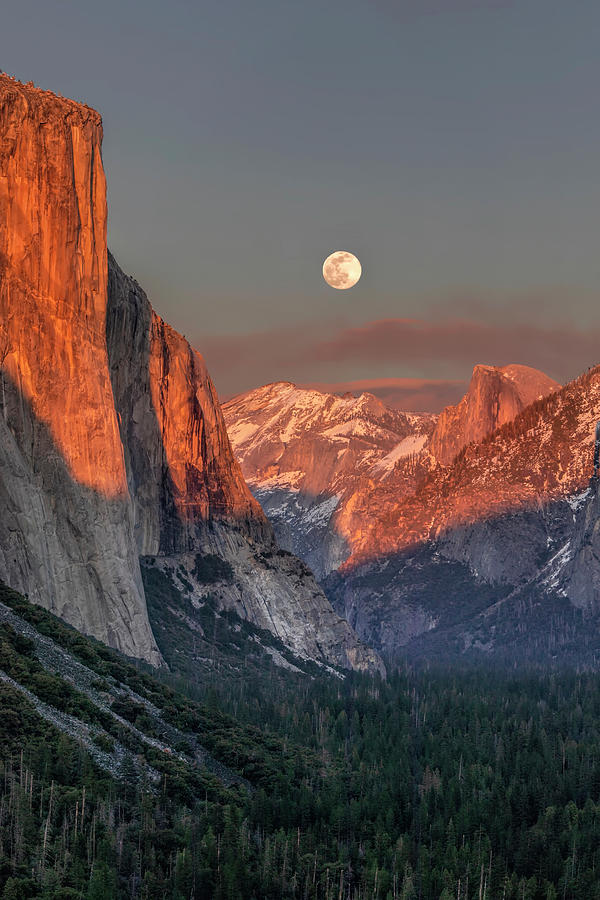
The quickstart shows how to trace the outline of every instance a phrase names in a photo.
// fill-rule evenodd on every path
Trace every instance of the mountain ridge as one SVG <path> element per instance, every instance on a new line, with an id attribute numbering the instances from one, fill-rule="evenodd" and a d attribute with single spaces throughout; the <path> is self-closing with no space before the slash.
<path id="1" fill-rule="evenodd" d="M 526 366 L 513 364 L 503 367 L 476 365 L 466 394 L 457 406 L 447 408 L 439 415 L 406 413 L 386 407 L 379 399 L 365 391 L 358 397 L 299 388 L 289 382 L 273 383 L 245 393 L 225 403 L 223 409 L 232 444 L 250 486 L 268 514 L 283 545 L 303 557 L 321 579 L 368 551 L 363 549 L 371 533 L 378 528 L 377 539 L 387 541 L 391 512 L 402 498 L 412 498 L 431 473 L 446 468 L 467 444 L 481 439 L 505 421 L 510 421 L 533 399 L 557 390 L 559 385 L 543 373 Z"/>
<path id="2" fill-rule="evenodd" d="M 518 630 L 518 608 L 556 607 L 558 630 L 578 607 L 593 616 L 600 603 L 600 583 L 595 568 L 597 506 L 589 489 L 595 423 L 600 416 L 600 366 L 562 387 L 534 369 L 513 365 L 505 367 L 475 367 L 470 396 L 437 419 L 430 432 L 437 439 L 450 431 L 450 461 L 444 464 L 435 457 L 429 438 L 412 458 L 388 452 L 389 465 L 374 464 L 367 479 L 356 479 L 343 504 L 338 502 L 331 517 L 345 542 L 346 556 L 321 577 L 331 602 L 363 638 L 392 659 L 403 647 L 420 646 L 422 653 L 432 652 L 434 635 L 453 634 L 453 646 L 466 649 L 480 642 L 492 652 L 502 652 L 501 641 L 509 641 L 510 624 L 503 620 L 496 639 L 476 622 L 490 621 L 488 609 L 512 610 L 512 626 Z M 279 500 L 293 527 L 299 517 L 287 497 Z M 234 404 L 224 410 L 228 420 L 235 411 L 233 442 L 237 452 L 235 426 L 241 420 Z M 262 438 L 260 430 L 251 437 L 242 465 Z M 259 498 L 268 483 L 250 479 L 254 491 Z M 532 619 L 532 633 L 542 628 L 540 614 Z M 506 380 L 523 381 L 516 393 Z M 474 420 L 474 410 L 484 410 L 478 422 Z M 420 635 L 431 635 L 424 643 Z"/>
<path id="3" fill-rule="evenodd" d="M 387 620 L 386 650 L 396 649 L 431 631 L 431 639 L 420 643 L 421 653 L 432 652 L 434 635 L 450 634 L 448 614 L 464 612 L 463 626 L 452 625 L 453 643 L 462 652 L 472 646 L 471 639 L 498 603 L 503 617 L 495 635 L 485 625 L 483 644 L 491 652 L 505 652 L 520 629 L 521 610 L 531 610 L 531 637 L 544 641 L 544 608 L 558 610 L 555 628 L 573 629 L 576 625 L 563 625 L 577 608 L 593 619 L 600 609 L 600 590 L 596 563 L 598 502 L 596 481 L 591 481 L 594 428 L 600 415 L 600 365 L 525 409 L 514 420 L 503 425 L 477 443 L 466 445 L 449 467 L 430 472 L 415 496 L 394 503 L 387 497 L 388 520 L 374 523 L 360 550 L 325 587 L 337 610 L 344 613 L 365 638 L 368 634 L 377 646 L 374 623 Z M 442 616 L 430 614 L 432 598 L 427 583 L 437 583 L 441 577 L 445 583 L 446 606 Z M 485 613 L 486 602 L 469 610 L 469 605 L 490 588 L 496 592 Z M 411 565 L 423 558 L 419 588 L 411 587 Z"/>
<path id="4" fill-rule="evenodd" d="M 395 461 L 390 456 L 404 440 L 409 442 L 398 458 L 409 457 L 421 450 L 436 418 L 426 414 L 404 413 L 388 408 L 374 395 L 364 392 L 358 398 L 351 395 L 339 396 L 322 391 L 299 388 L 289 382 L 276 382 L 239 396 L 224 404 L 223 409 L 230 439 L 247 481 L 273 523 L 279 540 L 283 546 L 301 556 L 319 576 L 325 576 L 349 555 L 351 547 L 336 526 L 341 511 L 359 486 L 372 480 L 374 467 L 393 468 Z"/>

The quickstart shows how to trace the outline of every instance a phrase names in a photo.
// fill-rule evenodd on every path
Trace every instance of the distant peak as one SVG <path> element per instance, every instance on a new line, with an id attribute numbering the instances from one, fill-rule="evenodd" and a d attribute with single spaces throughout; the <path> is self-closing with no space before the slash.
<path id="1" fill-rule="evenodd" d="M 531 367 L 519 364 L 509 364 L 503 367 L 483 364 L 476 364 L 473 369 L 472 380 L 466 393 L 458 405 L 446 407 L 440 416 L 431 440 L 431 451 L 438 461 L 445 465 L 449 464 L 466 444 L 479 441 L 498 427 L 512 420 L 526 407 L 535 401 L 559 389 L 560 385 L 544 373 Z"/>
<path id="2" fill-rule="evenodd" d="M 514 383 L 518 390 L 531 394 L 537 390 L 544 395 L 559 389 L 561 385 L 541 370 L 523 364 L 512 363 L 502 366 L 498 366 L 483 364 L 476 364 L 473 369 L 472 379 L 477 381 L 477 377 L 495 375 Z"/>

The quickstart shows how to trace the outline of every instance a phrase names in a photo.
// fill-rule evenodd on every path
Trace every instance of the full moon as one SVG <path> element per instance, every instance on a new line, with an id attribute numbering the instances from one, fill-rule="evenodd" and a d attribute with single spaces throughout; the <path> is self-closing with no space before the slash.
<path id="1" fill-rule="evenodd" d="M 323 278 L 330 286 L 338 290 L 344 290 L 352 287 L 358 282 L 361 276 L 362 270 L 361 264 L 357 257 L 348 251 L 338 250 L 329 255 L 325 260 L 323 264 Z"/>

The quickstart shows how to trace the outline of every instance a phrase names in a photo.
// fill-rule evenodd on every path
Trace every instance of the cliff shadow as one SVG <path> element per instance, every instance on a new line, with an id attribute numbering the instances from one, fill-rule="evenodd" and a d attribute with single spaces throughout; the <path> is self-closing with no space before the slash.
<path id="1" fill-rule="evenodd" d="M 141 555 L 167 555 L 193 551 L 201 540 L 210 535 L 213 521 L 218 520 L 263 540 L 272 540 L 269 527 L 248 490 L 231 451 L 231 478 L 238 477 L 240 490 L 247 494 L 247 502 L 236 509 L 223 490 L 223 472 L 217 472 L 207 446 L 207 431 L 211 426 L 194 387 L 200 379 L 194 352 L 185 339 L 164 325 L 165 332 L 183 345 L 184 359 L 171 357 L 166 339 L 153 347 L 153 325 L 163 323 L 154 314 L 146 294 L 134 279 L 124 274 L 109 252 L 107 324 L 106 336 L 114 401 L 118 414 L 131 495 L 134 501 L 136 541 Z M 173 399 L 168 392 L 172 373 L 185 381 L 186 396 Z M 161 376 L 159 382 L 153 384 L 152 361 L 159 349 Z M 178 423 L 178 434 L 166 433 L 176 415 L 187 421 Z M 177 480 L 174 476 L 173 448 L 169 443 L 178 441 Z M 219 416 L 220 409 L 216 395 L 208 398 Z M 158 410 L 153 399 L 157 396 L 164 409 Z M 168 405 L 177 402 L 176 410 Z M 192 449 L 197 448 L 195 460 Z"/>
<path id="2" fill-rule="evenodd" d="M 566 499 L 558 498 L 543 505 L 524 505 L 507 512 L 447 529 L 434 540 L 426 540 L 337 572 L 325 581 L 324 588 L 335 609 L 348 620 L 363 640 L 370 641 L 389 663 L 408 658 L 425 660 L 469 658 L 540 664 L 585 664 L 600 668 L 600 571 L 586 556 L 586 542 L 592 539 L 596 511 L 588 506 L 599 502 L 598 484 L 592 483 L 591 490 L 581 495 L 578 510 Z M 577 595 L 573 587 L 573 572 L 584 565 L 587 585 L 595 584 L 590 596 Z"/>
<path id="3" fill-rule="evenodd" d="M 36 416 L 31 404 L 19 390 L 8 373 L 2 369 L 0 402 L 0 579 L 67 621 L 75 627 L 132 657 L 143 657 L 156 664 L 160 659 L 147 617 L 136 546 L 133 537 L 131 509 L 128 496 L 110 497 L 76 481 L 48 426 Z"/>

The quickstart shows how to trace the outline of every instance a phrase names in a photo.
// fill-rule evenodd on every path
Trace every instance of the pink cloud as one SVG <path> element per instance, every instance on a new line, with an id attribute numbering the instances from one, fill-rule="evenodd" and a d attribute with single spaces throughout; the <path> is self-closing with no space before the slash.
<path id="1" fill-rule="evenodd" d="M 303 384 L 340 385 L 339 390 L 359 390 L 361 385 L 382 397 L 387 394 L 389 403 L 409 409 L 433 410 L 456 400 L 476 363 L 499 365 L 519 363 L 538 368 L 562 383 L 600 361 L 600 330 L 559 324 L 540 311 L 525 322 L 506 311 L 504 320 L 487 320 L 485 311 L 472 308 L 458 317 L 443 309 L 429 318 L 392 318 L 368 321 L 358 326 L 341 325 L 326 321 L 239 335 L 205 336 L 196 343 L 204 355 L 221 396 L 226 397 L 272 381 L 285 380 Z"/>
<path id="2" fill-rule="evenodd" d="M 384 362 L 445 364 L 451 366 L 481 363 L 501 365 L 516 361 L 541 369 L 561 381 L 570 378 L 583 367 L 597 364 L 600 358 L 600 330 L 581 330 L 571 327 L 526 323 L 501 323 L 459 319 L 425 320 L 396 318 L 368 322 L 361 326 L 344 329 L 332 337 L 317 342 L 313 348 L 312 359 L 315 363 L 348 361 L 380 363 Z"/>

